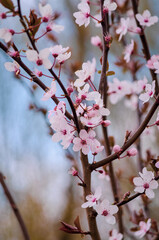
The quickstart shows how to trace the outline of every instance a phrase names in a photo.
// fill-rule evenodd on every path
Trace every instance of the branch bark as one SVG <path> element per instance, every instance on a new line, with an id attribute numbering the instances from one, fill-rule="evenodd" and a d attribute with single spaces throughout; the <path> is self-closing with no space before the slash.
<path id="1" fill-rule="evenodd" d="M 30 240 L 29 234 L 23 219 L 19 210 L 9 190 L 4 180 L 5 178 L 1 172 L 0 173 L 0 182 L 4 191 L 5 195 L 8 200 L 13 211 L 15 215 L 21 229 L 23 236 L 25 240 Z"/>

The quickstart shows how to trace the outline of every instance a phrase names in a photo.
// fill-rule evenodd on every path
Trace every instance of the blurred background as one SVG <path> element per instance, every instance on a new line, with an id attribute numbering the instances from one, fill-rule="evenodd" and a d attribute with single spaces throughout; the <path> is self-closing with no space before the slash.
<path id="1" fill-rule="evenodd" d="M 73 224 L 74 219 L 79 215 L 81 219 L 83 229 L 87 232 L 87 225 L 84 211 L 80 206 L 83 200 L 81 187 L 77 186 L 78 180 L 69 175 L 68 171 L 72 165 L 77 166 L 80 172 L 80 164 L 78 160 L 78 154 L 74 154 L 71 148 L 67 151 L 63 150 L 60 144 L 52 142 L 47 117 L 45 110 L 51 110 L 56 106 L 51 100 L 44 102 L 40 100 L 43 95 L 43 91 L 38 87 L 35 91 L 35 86 L 26 79 L 18 78 L 11 73 L 6 71 L 3 64 L 11 59 L 1 51 L 0 54 L 0 104 L 0 170 L 6 177 L 6 182 L 21 212 L 30 234 L 32 240 L 78 240 L 81 236 L 71 236 L 59 230 L 61 220 L 70 224 Z M 90 37 L 97 35 L 102 37 L 100 28 L 95 28 L 93 23 L 87 28 L 82 27 L 80 28 L 76 25 L 72 14 L 77 10 L 77 0 L 54 0 L 49 1 L 54 11 L 60 14 L 57 23 L 64 25 L 65 30 L 59 34 L 49 34 L 49 37 L 41 38 L 38 42 L 39 49 L 61 43 L 64 47 L 69 46 L 72 52 L 72 58 L 62 71 L 61 79 L 67 87 L 69 82 L 75 80 L 75 76 L 69 73 L 70 66 L 74 71 L 80 68 L 83 61 L 91 60 L 94 56 L 97 61 L 97 70 L 101 69 L 100 63 L 101 51 L 90 44 Z M 125 107 L 122 100 L 116 106 L 109 104 L 109 108 L 111 112 L 110 120 L 113 122 L 109 129 L 109 134 L 114 135 L 117 144 L 122 145 L 126 130 L 132 130 L 136 129 L 138 124 L 136 112 L 130 109 Z M 7 201 L 2 188 L 0 187 L 0 239 L 5 240 L 19 240 L 23 239 L 19 226 L 10 206 Z M 115 163 L 115 171 L 120 181 L 119 188 L 122 196 L 127 190 L 133 190 L 133 186 L 129 180 L 132 175 L 134 176 L 138 173 L 136 160 L 129 159 L 124 159 L 119 162 Z M 124 73 L 114 64 L 121 55 L 123 48 L 115 39 L 109 55 L 110 70 L 115 71 L 115 76 L 121 80 L 130 80 L 132 78 L 129 72 Z M 146 160 L 146 151 L 150 149 L 152 154 L 157 154 L 159 137 L 155 127 L 153 127 L 151 134 L 141 139 L 143 156 Z M 100 184 L 103 188 L 103 193 L 111 202 L 113 199 L 109 181 L 99 179 L 96 171 L 93 175 L 93 189 Z M 159 47 L 159 42 L 156 41 L 159 27 L 156 25 L 151 27 L 151 35 L 146 29 L 146 35 L 151 48 L 151 53 L 154 54 Z M 39 14 L 38 5 L 39 1 L 35 0 L 22 0 L 22 13 L 28 17 L 30 9 L 35 9 Z M 22 28 L 17 17 L 13 18 L 9 18 L 0 22 L 0 27 L 6 27 L 15 29 L 19 32 Z M 141 1 L 140 10 L 148 8 L 156 16 L 159 9 L 158 0 L 145 1 Z M 20 35 L 15 35 L 14 40 L 19 49 L 23 48 L 26 49 L 26 44 L 28 40 L 25 34 Z M 100 230 L 104 240 L 110 229 L 103 223 L 102 219 L 98 219 Z M 137 79 L 143 79 L 144 75 L 151 79 L 147 68 L 142 68 L 137 75 Z M 130 209 L 140 209 L 141 205 L 140 199 L 137 199 L 130 204 Z M 157 203 L 150 204 L 150 216 L 158 218 L 155 208 Z M 98 85 L 100 75 L 96 73 L 96 85 Z M 43 79 L 46 85 L 50 86 L 50 80 Z M 124 209 L 125 221 L 130 218 Z M 102 142 L 102 133 L 99 128 L 98 135 Z M 44 30 L 41 26 L 41 30 L 37 34 L 38 37 Z M 98 157 L 101 159 L 105 157 L 105 152 Z M 0 12 L 5 11 L 0 5 Z M 134 239 L 131 235 L 126 239 Z M 33 71 L 33 66 L 29 66 Z M 108 79 L 111 81 L 113 76 Z"/>

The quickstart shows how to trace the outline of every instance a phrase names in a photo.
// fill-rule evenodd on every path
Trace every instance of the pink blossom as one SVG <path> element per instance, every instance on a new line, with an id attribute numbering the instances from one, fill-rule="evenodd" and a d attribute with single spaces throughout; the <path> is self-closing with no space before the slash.
<path id="1" fill-rule="evenodd" d="M 154 63 L 158 62 L 159 60 L 159 55 L 153 55 L 147 62 L 146 66 L 150 69 L 155 69 L 155 68 L 159 70 L 159 66 L 155 67 L 154 68 Z"/>
<path id="2" fill-rule="evenodd" d="M 71 52 L 67 53 L 67 52 L 63 53 L 62 53 L 58 55 L 57 59 L 60 64 L 62 64 L 68 59 L 71 57 Z"/>
<path id="3" fill-rule="evenodd" d="M 144 103 L 149 101 L 149 99 L 153 97 L 155 92 L 155 81 L 153 81 L 151 86 L 151 84 L 146 84 L 145 91 L 145 93 L 140 94 L 139 99 Z"/>
<path id="4" fill-rule="evenodd" d="M 15 61 L 11 62 L 6 62 L 4 65 L 6 69 L 7 70 L 11 72 L 15 72 L 16 74 L 16 75 L 20 73 L 20 69 L 18 68 L 20 68 L 19 64 Z"/>
<path id="5" fill-rule="evenodd" d="M 54 22 L 51 22 L 47 25 L 46 30 L 47 32 L 54 31 L 58 33 L 59 33 L 64 30 L 64 26 L 62 25 L 55 24 Z"/>
<path id="6" fill-rule="evenodd" d="M 99 187 L 98 187 L 95 192 L 94 194 L 87 195 L 86 198 L 87 202 L 83 203 L 81 207 L 83 208 L 92 207 L 96 205 L 98 200 L 99 200 L 102 194 L 101 188 Z"/>
<path id="7" fill-rule="evenodd" d="M 44 92 L 44 95 L 42 99 L 44 101 L 48 100 L 50 98 L 55 95 L 56 91 L 56 83 L 57 82 L 53 81 L 52 80 L 51 87 L 45 94 Z"/>
<path id="8" fill-rule="evenodd" d="M 7 43 L 11 41 L 12 39 L 13 34 L 14 36 L 14 30 L 5 28 L 1 28 L 0 31 L 0 38 L 2 39 Z"/>
<path id="9" fill-rule="evenodd" d="M 52 9 L 50 4 L 42 5 L 40 2 L 39 4 L 39 9 L 40 13 L 42 16 L 43 23 L 44 22 L 48 22 L 52 17 Z"/>
<path id="10" fill-rule="evenodd" d="M 117 6 L 117 4 L 116 3 L 111 1 L 112 0 L 104 0 L 103 7 L 103 11 L 109 12 L 114 11 L 116 10 Z"/>
<path id="11" fill-rule="evenodd" d="M 89 152 L 89 144 L 90 142 L 89 135 L 86 130 L 82 129 L 79 134 L 79 137 L 75 137 L 73 140 L 74 145 L 73 148 L 74 151 L 78 151 L 82 150 L 83 154 L 87 155 Z"/>
<path id="12" fill-rule="evenodd" d="M 141 26 L 145 26 L 149 27 L 154 24 L 158 22 L 158 17 L 156 16 L 151 16 L 151 13 L 147 10 L 145 10 L 142 15 L 138 13 L 137 15 L 136 13 L 136 18 L 139 22 Z"/>
<path id="13" fill-rule="evenodd" d="M 102 46 L 102 42 L 100 37 L 98 36 L 93 36 L 95 37 L 91 37 L 91 44 L 95 46 L 101 47 Z"/>
<path id="14" fill-rule="evenodd" d="M 137 149 L 135 148 L 131 148 L 131 149 L 127 151 L 127 156 L 130 156 L 128 157 L 132 156 L 136 156 L 137 154 Z"/>
<path id="15" fill-rule="evenodd" d="M 149 230 L 151 226 L 151 219 L 150 218 L 146 221 L 148 222 L 140 221 L 139 224 L 140 229 L 139 230 L 135 232 L 135 236 L 140 237 L 138 238 L 143 238 L 145 235 Z"/>
<path id="16" fill-rule="evenodd" d="M 118 207 L 115 205 L 111 205 L 108 200 L 107 201 L 106 199 L 102 201 L 101 204 L 97 205 L 96 207 L 97 213 L 105 217 L 106 222 L 110 224 L 115 224 L 116 222 L 116 220 L 114 216 L 113 215 L 118 212 Z"/>
<path id="17" fill-rule="evenodd" d="M 66 52 L 67 50 L 68 52 L 69 47 L 63 48 L 62 45 L 56 45 L 54 46 L 49 48 L 50 51 L 53 57 L 56 57 L 54 58 L 58 57 L 59 54 L 62 54 Z"/>
<path id="18" fill-rule="evenodd" d="M 131 43 L 125 47 L 124 54 L 124 60 L 128 63 L 130 61 L 130 57 L 133 52 L 134 48 L 134 40 L 131 40 Z"/>
<path id="19" fill-rule="evenodd" d="M 96 68 L 96 61 L 94 57 L 92 60 L 92 62 L 88 61 L 87 62 L 82 64 L 82 70 L 79 70 L 75 72 L 75 73 L 78 78 L 74 83 L 75 88 L 76 87 L 80 87 L 84 85 L 84 84 L 90 80 L 92 81 L 94 80 L 94 76 Z"/>
<path id="20" fill-rule="evenodd" d="M 110 235 L 109 240 L 122 240 L 123 238 L 123 234 L 119 233 L 118 232 L 116 229 L 113 229 L 111 232 L 111 237 Z"/>
<path id="21" fill-rule="evenodd" d="M 111 121 L 109 120 L 104 120 L 101 122 L 102 126 L 107 127 L 111 124 Z"/>
<path id="22" fill-rule="evenodd" d="M 157 189 L 158 185 L 158 183 L 155 179 L 154 181 L 154 173 L 151 171 L 147 171 L 146 167 L 144 167 L 141 174 L 141 172 L 139 172 L 140 177 L 135 177 L 133 180 L 133 182 L 136 186 L 134 190 L 135 192 L 144 193 L 145 191 L 146 196 L 149 198 L 154 198 L 155 194 L 154 195 L 153 189 Z"/>
<path id="23" fill-rule="evenodd" d="M 78 176 L 78 172 L 74 167 L 70 167 L 72 168 L 67 172 L 73 176 Z"/>
<path id="24" fill-rule="evenodd" d="M 156 168 L 159 168 L 159 161 L 157 161 L 155 165 Z"/>
<path id="25" fill-rule="evenodd" d="M 50 53 L 49 48 L 44 48 L 46 49 L 42 49 L 39 53 L 37 51 L 33 50 L 28 50 L 26 51 L 26 55 L 28 60 L 34 62 L 39 66 L 44 65 L 45 68 L 50 69 L 52 66 L 52 64 L 48 58 Z"/>
<path id="26" fill-rule="evenodd" d="M 157 61 L 153 63 L 154 69 L 155 69 L 155 73 L 159 74 L 159 61 Z"/>
<path id="27" fill-rule="evenodd" d="M 120 24 L 116 31 L 117 34 L 120 35 L 118 41 L 120 41 L 121 40 L 123 35 L 127 35 L 126 34 L 128 30 L 129 24 L 130 19 L 128 17 L 127 19 L 121 18 Z"/>
<path id="28" fill-rule="evenodd" d="M 75 22 L 80 26 L 84 25 L 86 27 L 89 25 L 90 21 L 90 8 L 88 4 L 84 2 L 85 3 L 81 2 L 82 3 L 78 4 L 78 8 L 80 11 L 74 13 L 73 15 L 76 19 Z"/>

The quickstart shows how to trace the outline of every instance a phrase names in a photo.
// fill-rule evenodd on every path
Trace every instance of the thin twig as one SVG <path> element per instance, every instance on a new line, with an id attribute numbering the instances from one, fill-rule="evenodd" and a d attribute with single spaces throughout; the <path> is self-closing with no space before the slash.
<path id="1" fill-rule="evenodd" d="M 11 194 L 4 180 L 5 178 L 1 172 L 0 173 L 0 182 L 3 188 L 5 195 L 8 200 L 13 211 L 16 217 L 22 232 L 25 240 L 30 240 L 30 238 L 28 232 L 28 231 L 25 224 L 20 212 Z"/>

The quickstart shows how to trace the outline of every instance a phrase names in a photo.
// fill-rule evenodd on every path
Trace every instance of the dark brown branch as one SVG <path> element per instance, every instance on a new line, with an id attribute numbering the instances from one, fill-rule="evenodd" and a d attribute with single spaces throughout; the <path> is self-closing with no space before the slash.
<path id="1" fill-rule="evenodd" d="M 88 157 L 81 152 L 81 160 L 83 171 L 83 177 L 84 183 L 87 185 L 83 188 L 84 194 L 84 200 L 85 200 L 87 195 L 90 195 L 91 191 L 91 170 L 89 168 Z M 101 240 L 98 230 L 96 222 L 96 218 L 97 214 L 95 210 L 91 207 L 92 208 L 86 208 L 87 217 L 88 221 L 89 229 L 91 236 L 92 240 Z"/>
<path id="2" fill-rule="evenodd" d="M 68 94 L 66 89 L 61 81 L 58 77 L 51 68 L 50 70 L 49 68 L 49 71 L 52 75 L 57 81 L 63 92 L 64 92 L 65 96 L 67 99 L 71 108 L 74 118 L 74 121 L 78 132 L 79 134 L 80 129 L 78 120 L 75 108 L 73 103 L 69 95 Z M 21 22 L 26 31 L 28 37 L 32 45 L 33 49 L 37 51 L 38 53 L 38 50 L 35 44 L 35 42 L 32 38 L 25 24 L 21 10 L 21 7 L 20 0 L 18 0 L 18 10 Z"/>
<path id="3" fill-rule="evenodd" d="M 109 32 L 109 17 L 108 12 L 104 12 L 103 10 L 103 6 L 104 0 L 101 0 L 101 8 L 102 20 L 101 25 L 102 23 L 103 41 L 103 48 L 102 65 L 102 69 L 101 76 L 100 80 L 99 91 L 103 97 L 103 104 L 106 109 L 107 105 L 107 97 L 108 97 L 107 93 L 108 87 L 108 83 L 106 74 L 108 62 L 109 42 L 107 42 L 105 37 L 108 36 Z M 114 201 L 118 202 L 119 200 L 117 186 L 114 172 L 113 165 L 110 161 L 109 166 L 109 172 L 111 183 L 112 190 L 114 198 Z M 111 153 L 111 150 L 109 140 L 107 128 L 102 126 L 103 134 L 104 135 L 105 149 L 107 155 L 108 157 Z M 118 220 L 119 230 L 122 234 L 123 232 L 122 213 L 122 209 L 120 209 L 118 213 Z M 103 117 L 103 120 L 106 120 L 106 117 Z"/>
<path id="4" fill-rule="evenodd" d="M 34 40 L 32 38 L 26 25 L 22 14 L 20 0 L 17 0 L 18 8 L 19 18 L 20 16 L 20 21 L 23 26 L 28 37 L 33 48 L 34 49 L 38 52 L 38 51 L 35 44 Z"/>
<path id="5" fill-rule="evenodd" d="M 1 172 L 0 173 L 0 182 L 4 191 L 6 198 L 7 198 L 14 213 L 20 226 L 22 232 L 25 240 L 30 240 L 29 233 L 28 235 L 28 231 L 25 224 L 20 212 L 11 194 L 4 180 L 5 178 Z"/>
<path id="6" fill-rule="evenodd" d="M 122 148 L 122 152 L 121 150 L 120 155 L 134 143 L 138 138 L 144 130 L 152 117 L 156 110 L 159 105 L 159 95 L 156 100 L 152 106 L 144 120 L 140 126 L 130 139 L 120 148 Z M 95 170 L 95 169 L 105 165 L 106 164 L 107 164 L 118 158 L 120 156 L 117 154 L 112 154 L 106 158 L 96 163 L 91 164 L 90 166 L 91 170 Z"/>
<path id="7" fill-rule="evenodd" d="M 8 49 L 4 44 L 3 45 L 1 41 L 0 43 L 0 48 L 6 53 L 20 65 L 26 73 L 30 76 L 32 81 L 34 82 L 39 86 L 46 92 L 48 89 L 48 88 L 34 73 L 24 64 L 20 58 L 16 57 L 11 57 L 8 53 Z M 52 99 L 57 105 L 59 102 L 59 100 L 54 96 L 53 95 Z M 66 111 L 65 115 L 66 113 L 66 115 L 69 119 L 73 119 L 72 115 L 68 112 Z"/>
<path id="8" fill-rule="evenodd" d="M 137 25 L 141 30 L 140 38 L 142 43 L 143 48 L 143 52 L 147 61 L 151 58 L 150 52 L 146 37 L 144 31 L 143 27 L 140 24 L 137 20 L 135 16 L 136 16 L 137 13 L 138 15 L 138 2 L 135 0 L 131 0 L 133 8 L 134 15 L 136 22 Z M 156 96 L 159 92 L 159 88 L 158 83 L 157 76 L 153 69 L 149 69 L 152 77 L 152 80 L 155 80 L 156 86 Z"/>

